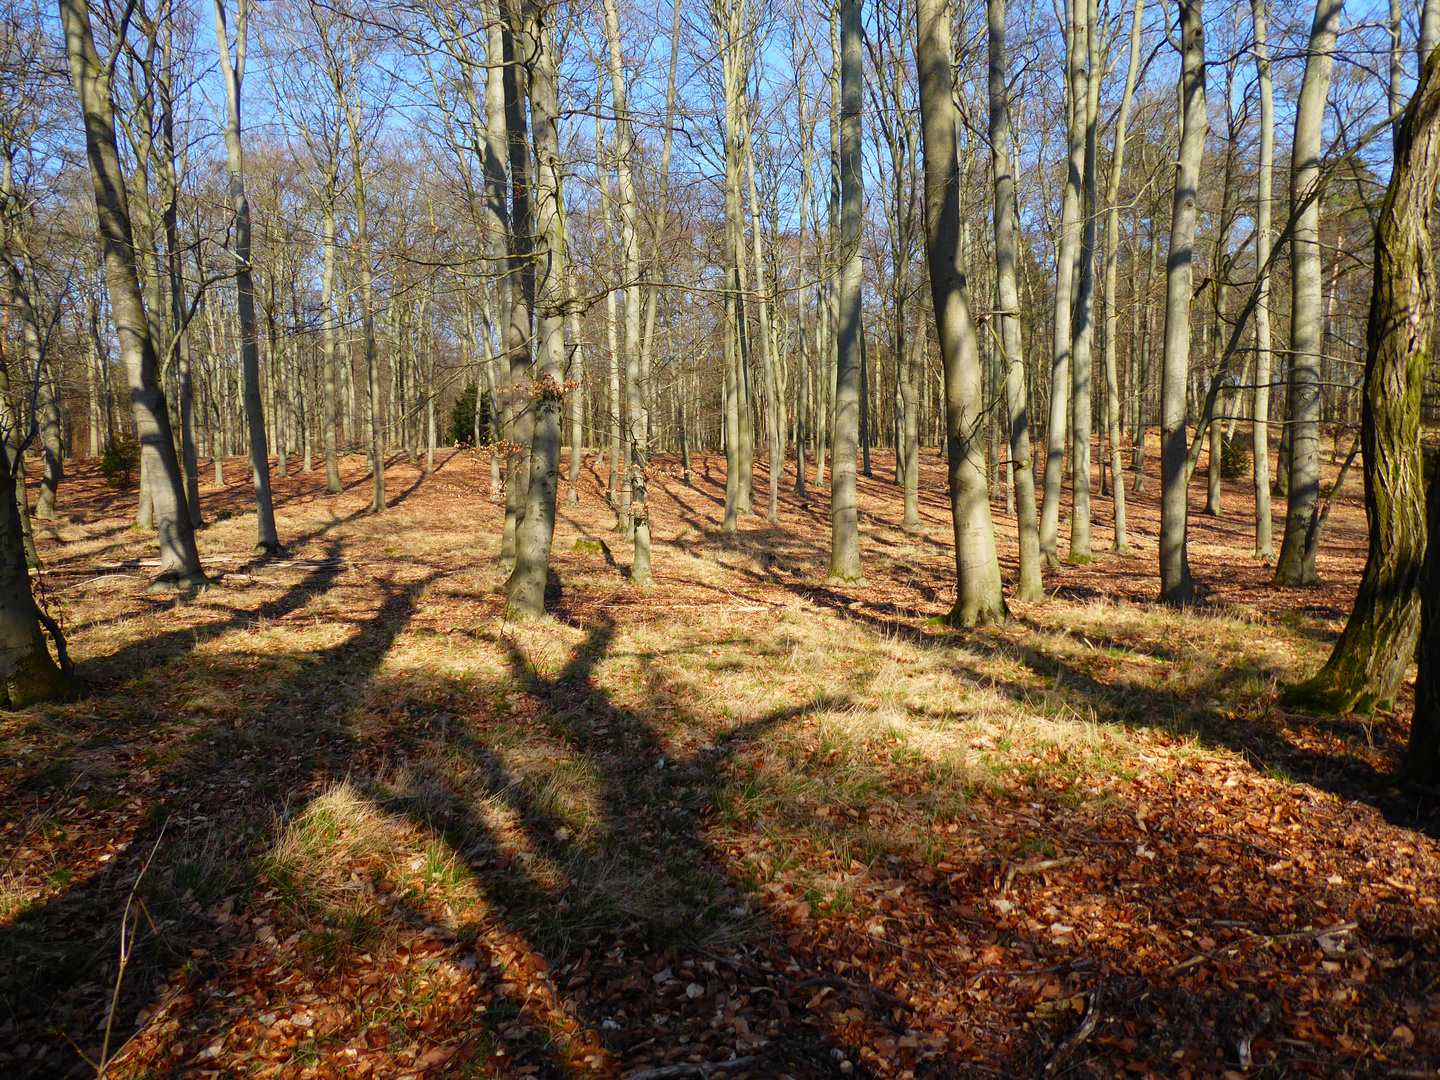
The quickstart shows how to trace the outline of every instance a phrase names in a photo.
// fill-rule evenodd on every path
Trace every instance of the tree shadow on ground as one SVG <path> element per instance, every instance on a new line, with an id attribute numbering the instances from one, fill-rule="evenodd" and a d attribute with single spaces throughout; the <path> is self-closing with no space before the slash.
<path id="1" fill-rule="evenodd" d="M 1050 686 L 1044 695 L 1105 723 L 1154 727 L 1201 740 L 1202 744 L 1242 753 L 1264 771 L 1274 771 L 1349 800 L 1375 807 L 1392 824 L 1440 837 L 1440 793 L 1421 789 L 1402 791 L 1386 784 L 1388 778 L 1362 757 L 1305 746 L 1305 734 L 1353 741 L 1363 738 L 1373 746 L 1374 730 L 1362 720 L 1283 712 L 1267 699 L 1255 715 L 1243 715 L 1220 708 L 1216 699 L 1250 685 L 1272 686 L 1294 675 L 1291 670 L 1259 661 L 1217 664 L 1203 686 L 1177 690 L 1148 677 L 1122 674 L 1103 681 L 1066 658 L 1032 645 L 982 633 L 962 634 L 943 627 L 916 626 L 901 620 L 911 613 L 881 600 L 857 604 L 852 596 L 824 586 L 778 582 L 842 617 L 876 631 L 901 637 L 917 647 L 975 653 L 984 658 L 1018 662 Z M 1068 628 L 1045 626 L 1026 618 L 1021 622 L 1033 631 L 1063 635 L 1090 648 L 1099 647 L 1174 664 L 1184 659 L 1184 646 L 1176 641 L 1141 649 L 1116 637 Z M 1033 707 L 1037 687 L 998 679 L 978 665 L 957 662 L 957 669 L 995 688 L 1013 700 Z"/>
<path id="2" fill-rule="evenodd" d="M 68 746 L 96 751 L 96 739 L 112 744 L 106 775 L 89 774 L 81 794 L 96 812 L 108 798 L 139 794 L 127 840 L 99 873 L 74 881 L 0 931 L 0 977 L 12 1032 L 42 1017 L 52 1036 L 11 1065 L 19 1076 L 64 1076 L 78 1066 L 73 1042 L 96 1057 L 95 1016 L 106 1016 L 119 907 L 148 862 L 139 890 L 153 933 L 143 933 L 116 1009 L 118 1039 L 129 1037 L 142 1004 L 153 1018 L 132 1049 L 151 1073 L 180 1075 L 203 1068 L 217 1037 L 238 1057 L 266 1041 L 226 1000 L 253 993 L 244 973 L 286 948 L 270 925 L 322 926 L 319 947 L 302 935 L 294 962 L 313 979 L 343 976 L 360 951 L 435 926 L 435 913 L 394 888 L 376 926 L 350 933 L 346 906 L 305 880 L 289 883 L 290 907 L 246 924 L 245 901 L 278 890 L 276 853 L 296 826 L 341 785 L 359 792 L 381 814 L 408 822 L 450 851 L 476 881 L 487 916 L 441 935 L 451 942 L 430 958 L 471 956 L 480 1010 L 408 1030 L 405 1018 L 378 1022 L 357 1002 L 352 1014 L 304 1031 L 289 1049 L 313 1060 L 373 1036 L 490 1058 L 556 1076 L 583 1051 L 611 1061 L 704 1057 L 757 1056 L 779 1075 L 840 1076 L 820 1018 L 805 1014 L 793 964 L 780 961 L 763 911 L 742 903 L 724 865 L 701 839 L 695 823 L 724 744 L 660 765 L 659 736 L 639 714 L 612 705 L 591 679 L 614 634 L 608 624 L 594 629 L 557 678 L 543 678 L 511 642 L 508 672 L 488 684 L 432 677 L 414 683 L 381 673 L 382 665 L 437 575 L 381 585 L 382 599 L 342 642 L 324 649 L 212 655 L 202 648 L 229 632 L 282 623 L 337 586 L 338 570 L 322 566 L 277 599 L 211 624 L 136 643 L 90 662 L 107 728 L 82 723 L 66 733 Z M 518 783 L 504 733 L 520 719 L 494 707 L 518 692 L 534 701 L 552 748 L 593 786 L 594 823 L 572 840 L 561 831 L 553 794 Z M 528 957 L 531 974 L 558 971 L 594 950 L 605 955 L 594 967 L 628 981 L 606 994 L 581 992 L 568 1020 L 559 996 L 539 1004 L 507 982 L 516 956 Z M 159 715 L 147 671 L 182 684 L 172 703 L 197 686 L 232 695 L 232 720 L 184 724 Z M 803 706 L 727 732 L 725 739 L 744 741 L 805 714 Z M 689 943 L 744 939 L 720 966 L 685 951 Z M 287 1001 L 284 985 L 258 992 L 268 1016 Z M 178 729 L 169 745 L 143 748 L 155 724 Z M 753 1039 L 712 1023 L 718 1001 Z M 638 962 L 650 976 L 634 985 Z M 49 721 L 63 730 L 63 710 Z"/>

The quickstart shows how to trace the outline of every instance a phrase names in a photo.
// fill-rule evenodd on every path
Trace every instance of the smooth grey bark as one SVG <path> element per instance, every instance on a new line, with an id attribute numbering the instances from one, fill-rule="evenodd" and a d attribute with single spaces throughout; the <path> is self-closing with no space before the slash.
<path id="1" fill-rule="evenodd" d="M 1273 194 L 1274 150 L 1274 97 L 1266 30 L 1265 0 L 1252 0 L 1255 63 L 1260 99 L 1260 120 L 1256 212 L 1256 261 L 1260 268 L 1255 310 L 1255 386 L 1253 402 L 1253 454 L 1256 515 L 1255 552 L 1257 557 L 1267 562 L 1274 558 L 1270 497 L 1269 452 L 1269 411 L 1272 356 L 1270 306 Z"/>
<path id="2" fill-rule="evenodd" d="M 1082 80 L 1073 87 L 1084 135 L 1082 223 L 1076 296 L 1072 324 L 1071 397 L 1072 448 L 1071 452 L 1072 504 L 1069 562 L 1082 563 L 1091 560 L 1091 454 L 1095 260 L 1097 205 L 1096 131 L 1098 119 L 1098 91 L 1101 74 L 1099 58 L 1099 28 L 1095 0 L 1070 0 L 1076 12 L 1075 32 L 1086 56 Z M 1083 69 L 1075 69 L 1077 79 Z"/>
<path id="3" fill-rule="evenodd" d="M 159 107 L 159 142 L 155 156 L 161 191 L 161 218 L 165 239 L 166 275 L 168 279 L 169 333 L 173 342 L 180 421 L 181 462 L 192 526 L 198 528 L 203 522 L 198 479 L 198 450 L 195 432 L 194 386 L 189 337 L 186 328 L 183 255 L 180 248 L 178 220 L 181 182 L 180 156 L 175 143 L 174 28 L 171 20 L 161 20 L 159 48 L 164 62 L 157 67 L 154 81 Z"/>
<path id="4" fill-rule="evenodd" d="M 37 503 L 35 516 L 42 521 L 54 518 L 59 485 L 64 473 L 63 462 L 64 458 L 61 417 L 58 402 L 59 393 L 53 364 L 47 357 L 35 370 L 40 383 L 35 401 L 43 465 L 40 493 Z"/>
<path id="5" fill-rule="evenodd" d="M 271 492 L 264 414 L 260 398 L 258 346 L 254 306 L 254 291 L 251 261 L 251 229 L 250 210 L 245 188 L 245 173 L 241 131 L 241 93 L 244 79 L 248 21 L 248 0 L 237 0 L 235 57 L 232 63 L 227 24 L 223 0 L 214 0 L 217 47 L 226 89 L 227 117 L 225 136 L 229 174 L 229 195 L 235 239 L 234 252 L 241 353 L 245 384 L 244 404 L 249 430 L 250 457 L 257 510 L 257 549 L 273 554 L 281 550 L 276 529 Z"/>
<path id="6" fill-rule="evenodd" d="M 1003 621 L 1008 615 L 1003 595 L 990 508 L 984 456 L 983 378 L 965 274 L 961 262 L 960 170 L 956 150 L 957 121 L 951 63 L 951 12 L 947 0 L 916 0 L 916 56 L 923 135 L 925 225 L 931 294 L 944 371 L 948 468 L 956 563 L 956 600 L 947 620 L 953 625 L 969 627 Z"/>
<path id="7" fill-rule="evenodd" d="M 201 569 L 164 393 L 159 381 L 157 356 L 141 293 L 134 253 L 135 247 L 125 184 L 115 135 L 113 98 L 108 66 L 101 61 L 95 47 L 87 0 L 59 0 L 59 13 L 65 32 L 68 58 L 85 128 L 87 157 L 96 200 L 97 224 L 112 315 L 127 376 L 142 460 L 152 478 L 150 490 L 159 537 L 161 564 L 156 585 L 195 585 L 207 582 Z"/>
<path id="8" fill-rule="evenodd" d="M 745 114 L 745 133 L 749 205 L 752 229 L 755 284 L 766 410 L 767 444 L 769 455 L 769 494 L 766 521 L 777 522 L 779 515 L 779 484 L 784 465 L 784 450 L 783 413 L 777 369 L 778 362 L 771 324 L 771 310 L 762 245 L 762 232 L 750 116 L 748 105 Z"/>
<path id="9" fill-rule="evenodd" d="M 566 376 L 566 383 L 570 397 L 570 441 L 571 453 L 569 465 L 567 504 L 578 505 L 580 501 L 578 490 L 583 449 L 583 429 L 581 408 L 584 373 L 584 348 L 575 311 L 572 307 L 567 313 L 567 321 L 571 342 L 569 346 L 570 358 Z"/>
<path id="10" fill-rule="evenodd" d="M 1204 57 L 1203 0 L 1181 0 L 1179 7 L 1181 26 L 1181 60 L 1180 89 L 1182 124 L 1175 180 L 1167 273 L 1166 312 L 1161 390 L 1161 522 L 1159 552 L 1162 602 L 1182 604 L 1194 601 L 1194 588 L 1188 561 L 1186 396 L 1189 371 L 1194 244 L 1196 225 L 1199 175 L 1207 129 Z"/>
<path id="11" fill-rule="evenodd" d="M 604 321 L 607 350 L 608 391 L 608 413 L 610 444 L 610 464 L 607 487 L 608 499 L 616 514 L 615 531 L 627 529 L 629 487 L 620 483 L 624 447 L 620 365 L 619 359 L 620 351 L 617 329 L 618 318 L 615 289 L 607 287 L 605 291 Z M 602 160 L 604 141 L 603 116 L 597 111 L 595 148 L 599 195 L 599 213 L 607 261 L 614 262 L 614 236 L 608 163 Z"/>
<path id="12" fill-rule="evenodd" d="M 998 342 L 1006 372 L 1007 424 L 1019 540 L 1019 577 L 1013 593 L 1014 599 L 1029 603 L 1043 599 L 1043 590 L 1034 483 L 1033 455 L 1030 441 L 1028 392 L 1023 350 L 1020 301 L 1017 283 L 1018 256 L 1015 181 L 1009 150 L 1012 140 L 1007 80 L 1008 66 L 1005 49 L 1006 17 L 1005 0 L 987 0 L 989 126 L 994 184 L 993 216 L 999 327 Z"/>
<path id="13" fill-rule="evenodd" d="M 1128 120 L 1139 70 L 1145 0 L 1135 0 L 1130 36 L 1127 75 L 1116 124 L 1115 144 L 1106 191 L 1107 216 L 1104 279 L 1104 315 L 1106 328 L 1104 350 L 1104 374 L 1106 382 L 1106 415 L 1110 460 L 1110 475 L 1114 522 L 1114 535 L 1111 550 L 1120 553 L 1128 551 L 1128 543 L 1121 443 L 1121 407 L 1118 368 L 1119 313 L 1116 298 L 1119 257 L 1119 198 L 1125 152 Z"/>
<path id="14" fill-rule="evenodd" d="M 739 513 L 748 508 L 748 488 L 743 475 L 745 465 L 742 408 L 748 409 L 748 401 L 743 401 L 744 317 L 741 299 L 743 260 L 743 215 L 740 190 L 744 143 L 740 109 L 749 58 L 749 47 L 744 34 L 747 5 L 744 0 L 711 0 L 710 13 L 722 59 L 722 85 L 724 96 L 724 257 L 726 281 L 723 298 L 723 400 L 726 467 L 725 505 L 721 532 L 728 534 L 737 531 Z"/>
<path id="15" fill-rule="evenodd" d="M 513 619 L 543 618 L 556 511 L 556 495 L 563 414 L 564 319 L 565 293 L 563 259 L 558 90 L 552 31 L 545 19 L 553 9 L 543 9 L 530 0 L 523 0 L 523 53 L 528 83 L 534 156 L 534 237 L 535 301 L 537 341 L 536 370 L 527 408 L 531 416 L 530 474 L 522 514 L 516 528 L 516 562 L 506 584 L 506 615 Z"/>
<path id="16" fill-rule="evenodd" d="M 1293 226 L 1291 237 L 1291 333 L 1289 367 L 1289 468 L 1286 525 L 1273 582 L 1277 585 L 1318 584 L 1313 547 L 1306 542 L 1320 486 L 1320 424 L 1322 401 L 1323 306 L 1319 199 L 1313 196 L 1320 182 L 1324 110 L 1330 84 L 1338 28 L 1344 0 L 1317 0 L 1311 29 L 1305 73 L 1297 103 L 1291 166 L 1291 198 Z"/>
<path id="17" fill-rule="evenodd" d="M 334 307 L 334 287 L 336 256 L 336 226 L 334 200 L 335 175 L 333 170 L 327 175 L 322 210 L 323 265 L 321 278 L 322 362 L 324 386 L 322 408 L 322 422 L 327 494 L 339 494 L 343 489 L 339 472 L 336 420 L 337 378 L 336 344 L 337 332 Z"/>
<path id="18" fill-rule="evenodd" d="M 649 449 L 642 372 L 642 306 L 645 292 L 642 282 L 637 200 L 632 170 L 634 147 L 618 13 L 615 0 L 603 0 L 605 32 L 608 45 L 612 101 L 615 116 L 617 188 L 624 276 L 627 283 L 624 315 L 626 408 L 628 424 L 627 477 L 630 494 L 629 530 L 635 547 L 630 580 L 631 585 L 644 586 L 652 584 L 648 498 L 647 460 Z"/>
<path id="19" fill-rule="evenodd" d="M 863 581 L 859 549 L 856 467 L 857 437 L 860 418 L 860 367 L 863 344 L 861 297 L 863 269 L 860 242 L 863 197 L 861 112 L 862 100 L 861 40 L 861 0 L 840 0 L 840 204 L 839 301 L 831 504 L 832 546 L 827 581 L 847 583 Z"/>
<path id="20" fill-rule="evenodd" d="M 1085 159 L 1084 101 L 1077 98 L 1077 87 L 1084 83 L 1085 55 L 1075 25 L 1075 8 L 1087 0 L 1067 0 L 1065 20 L 1067 113 L 1068 117 L 1068 166 L 1062 201 L 1059 241 L 1057 247 L 1051 364 L 1051 390 L 1039 532 L 1041 558 L 1051 565 L 1058 564 L 1058 535 L 1061 491 L 1065 459 L 1073 328 L 1072 317 L 1077 259 L 1082 236 L 1081 199 Z"/>
<path id="21" fill-rule="evenodd" d="M 1149 414 L 1148 388 L 1153 366 L 1154 323 L 1152 303 L 1158 258 L 1158 230 L 1152 213 L 1150 224 L 1150 249 L 1143 304 L 1142 340 L 1138 365 L 1137 403 L 1133 437 L 1134 453 L 1132 464 L 1135 474 L 1133 491 L 1138 494 L 1145 492 L 1146 443 Z"/>
<path id="22" fill-rule="evenodd" d="M 13 481 L 11 490 L 18 518 L 22 545 L 26 562 L 29 567 L 39 568 L 42 564 L 34 544 L 31 512 L 26 477 L 23 447 L 32 429 L 22 430 L 22 409 L 18 408 L 14 397 L 3 345 L 4 334 L 0 334 L 0 438 L 8 461 L 13 462 Z"/>
<path id="23" fill-rule="evenodd" d="M 955 603 L 947 619 L 955 626 L 979 626 L 1007 619 L 985 475 L 984 415 L 981 408 L 984 383 L 966 279 L 960 260 L 960 173 L 955 141 L 955 84 L 950 67 L 950 8 L 946 0 L 916 0 L 916 66 L 920 84 L 920 114 L 924 146 L 924 224 L 930 291 L 945 378 L 946 443 L 949 447 L 950 514 L 955 528 Z"/>
<path id="24" fill-rule="evenodd" d="M 1230 236 L 1236 214 L 1238 141 L 1233 108 L 1233 93 L 1235 62 L 1233 58 L 1225 63 L 1224 97 L 1226 120 L 1226 152 L 1222 171 L 1221 198 L 1212 263 L 1213 285 L 1213 322 L 1212 339 L 1217 377 L 1227 369 L 1225 333 L 1227 325 L 1229 282 L 1232 261 L 1229 252 Z M 1222 516 L 1223 424 L 1225 409 L 1222 396 L 1212 408 L 1208 423 L 1209 459 L 1208 461 L 1206 515 Z"/>

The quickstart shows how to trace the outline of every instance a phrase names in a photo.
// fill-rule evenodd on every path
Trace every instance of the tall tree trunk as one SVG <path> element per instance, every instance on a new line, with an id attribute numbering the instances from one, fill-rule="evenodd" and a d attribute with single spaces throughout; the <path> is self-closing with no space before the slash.
<path id="1" fill-rule="evenodd" d="M 94 186 L 98 229 L 113 320 L 118 335 L 143 459 L 152 475 L 151 493 L 159 530 L 161 565 L 156 584 L 205 584 L 184 492 L 184 480 L 176 453 L 165 396 L 159 382 L 156 352 L 140 290 L 126 190 L 115 137 L 113 101 L 108 67 L 100 60 L 94 42 L 87 0 L 58 0 L 72 76 L 77 91 L 86 133 L 87 155 Z"/>
<path id="2" fill-rule="evenodd" d="M 505 343 L 506 425 L 510 447 L 506 468 L 506 512 L 499 559 L 502 567 L 516 564 L 519 523 L 527 502 L 527 491 L 532 473 L 532 439 L 536 402 L 526 395 L 530 380 L 532 323 L 536 292 L 536 265 L 532 257 L 534 225 L 530 185 L 531 162 L 526 120 L 526 91 L 523 65 L 529 56 L 516 50 L 523 17 L 516 7 L 527 0 L 503 0 L 504 15 L 497 14 L 503 66 L 503 102 L 511 198 L 509 224 L 510 309 L 506 314 Z"/>
<path id="3" fill-rule="evenodd" d="M 1252 0 L 1256 69 L 1260 95 L 1260 118 L 1257 204 L 1256 215 L 1256 263 L 1260 267 L 1255 312 L 1255 386 L 1253 402 L 1253 448 L 1256 513 L 1255 556 L 1267 562 L 1274 558 L 1270 497 L 1269 441 L 1269 408 L 1272 367 L 1269 266 L 1273 240 L 1271 223 L 1274 157 L 1274 108 L 1273 85 L 1266 39 L 1265 0 Z"/>
<path id="4" fill-rule="evenodd" d="M 1104 371 L 1106 382 L 1106 413 L 1110 460 L 1111 491 L 1114 511 L 1114 536 L 1111 551 L 1124 553 L 1128 548 L 1121 442 L 1121 404 L 1117 356 L 1119 329 L 1119 315 L 1116 297 L 1119 256 L 1119 199 L 1125 150 L 1128 118 L 1139 70 L 1145 0 L 1135 0 L 1131 29 L 1127 75 L 1116 125 L 1115 144 L 1106 191 L 1107 219 L 1104 279 L 1104 314 L 1105 320 Z"/>
<path id="5" fill-rule="evenodd" d="M 856 445 L 860 414 L 860 372 L 863 329 L 861 320 L 862 256 L 860 247 L 863 194 L 861 113 L 862 91 L 861 50 L 861 0 L 840 0 L 840 230 L 839 313 L 831 509 L 832 527 L 832 550 L 827 580 L 844 583 L 864 580 L 860 562 L 856 481 Z"/>
<path id="6" fill-rule="evenodd" d="M 982 374 L 965 277 L 957 257 L 960 238 L 960 178 L 955 139 L 957 121 L 951 65 L 951 11 L 945 0 L 917 0 L 916 60 L 922 118 L 925 193 L 924 200 L 931 295 L 944 365 L 949 477 L 956 560 L 956 601 L 948 618 L 951 625 L 976 626 L 1004 620 L 1008 614 L 1003 596 L 988 495 L 983 447 Z"/>
<path id="7" fill-rule="evenodd" d="M 22 709 L 41 701 L 66 700 L 78 697 L 80 688 L 71 676 L 62 638 L 55 623 L 41 613 L 33 598 L 15 489 L 17 482 L 12 448 L 7 445 L 0 454 L 0 689 L 0 699 L 8 709 Z M 59 667 L 51 657 L 41 627 L 42 618 L 53 636 L 62 661 Z"/>
<path id="8" fill-rule="evenodd" d="M 724 291 L 723 396 L 726 464 L 726 484 L 722 533 L 736 532 L 739 512 L 748 507 L 748 488 L 743 479 L 744 460 L 741 409 L 749 406 L 741 400 L 744 393 L 742 341 L 745 333 L 740 281 L 743 259 L 743 216 L 740 187 L 744 143 L 740 108 L 748 62 L 748 43 L 745 37 L 745 0 L 711 0 L 710 12 L 722 56 L 722 82 L 725 99 L 724 136 L 725 181 L 724 196 L 724 254 L 726 283 Z"/>
<path id="9" fill-rule="evenodd" d="M 1418 88 L 1395 131 L 1396 161 L 1376 229 L 1374 248 L 1376 262 L 1368 323 L 1361 429 L 1369 542 L 1367 559 L 1351 615 L 1325 666 L 1315 675 L 1282 696 L 1288 705 L 1317 711 L 1345 712 L 1393 705 L 1414 652 L 1421 618 L 1421 577 L 1426 554 L 1427 530 L 1421 439 L 1422 403 L 1434 323 L 1432 246 L 1428 218 L 1440 176 L 1440 56 L 1426 63 Z"/>
<path id="10" fill-rule="evenodd" d="M 649 451 L 641 367 L 643 289 L 636 193 L 632 177 L 633 137 L 616 0 L 604 0 L 604 20 L 609 55 L 612 99 L 615 116 L 617 181 L 624 277 L 628 284 L 625 305 L 625 382 L 629 435 L 627 451 L 628 477 L 631 496 L 629 527 L 635 547 L 630 580 L 632 586 L 652 585 L 648 496 L 647 460 Z"/>
<path id="11" fill-rule="evenodd" d="M 554 9 L 542 9 L 532 0 L 524 0 L 523 44 L 528 78 L 535 165 L 534 247 L 537 372 L 528 408 L 532 418 L 531 467 L 522 516 L 517 524 L 515 566 L 506 583 L 506 614 L 515 619 L 542 618 L 556 513 L 556 495 L 563 414 L 564 320 L 565 294 L 563 261 L 558 92 L 552 31 L 546 20 Z"/>
<path id="12" fill-rule="evenodd" d="M 333 170 L 327 177 L 323 208 L 323 264 L 321 280 L 322 342 L 324 389 L 322 415 L 327 494 L 339 494 L 343 489 L 339 473 L 336 422 L 337 386 L 336 340 L 337 334 L 334 309 L 334 287 L 336 252 L 336 227 L 334 201 L 335 181 Z"/>
<path id="13" fill-rule="evenodd" d="M 1150 233 L 1150 249 L 1143 304 L 1143 321 L 1138 384 L 1135 389 L 1137 402 L 1133 441 L 1135 450 L 1132 465 L 1135 471 L 1133 490 L 1137 495 L 1146 491 L 1146 443 L 1150 404 L 1148 398 L 1150 377 L 1153 370 L 1154 337 L 1153 296 L 1158 258 L 1158 230 L 1152 213 Z"/>
<path id="14" fill-rule="evenodd" d="M 281 550 L 276 530 L 271 492 L 264 415 L 260 399 L 258 346 L 254 306 L 254 291 L 251 261 L 251 234 L 250 211 L 245 189 L 243 148 L 241 142 L 240 96 L 244 79 L 249 0 L 238 0 L 236 23 L 236 57 L 232 64 L 223 0 L 215 0 L 217 44 L 226 87 L 227 107 L 226 144 L 229 174 L 229 191 L 235 236 L 234 245 L 242 360 L 245 382 L 245 406 L 250 438 L 250 454 L 257 510 L 257 549 L 273 554 Z"/>
<path id="15" fill-rule="evenodd" d="M 1085 159 L 1085 101 L 1079 97 L 1086 64 L 1083 42 L 1076 30 L 1076 8 L 1087 0 L 1067 0 L 1065 23 L 1068 136 L 1068 169 L 1062 200 L 1060 235 L 1057 247 L 1056 278 L 1053 319 L 1051 396 L 1046 438 L 1047 451 L 1038 539 L 1042 556 L 1050 565 L 1058 564 L 1058 531 L 1067 431 L 1067 412 L 1073 332 L 1072 314 L 1077 258 L 1082 237 L 1081 200 Z"/>
<path id="16" fill-rule="evenodd" d="M 580 501 L 578 491 L 583 450 L 583 429 L 581 408 L 583 399 L 584 363 L 584 348 L 579 329 L 578 318 L 572 308 L 567 314 L 567 321 L 570 329 L 571 345 L 570 361 L 565 381 L 570 388 L 570 437 L 571 453 L 569 465 L 567 504 L 578 505 Z"/>
<path id="17" fill-rule="evenodd" d="M 751 221 L 757 304 L 766 408 L 767 439 L 769 455 L 769 494 L 766 521 L 778 522 L 779 484 L 784 465 L 784 449 L 783 414 L 771 326 L 771 310 L 762 245 L 762 232 L 750 116 L 747 104 L 745 127 L 748 190 Z"/>
<path id="18" fill-rule="evenodd" d="M 1043 599 L 1039 541 L 1035 501 L 1033 456 L 1030 440 L 1028 391 L 1023 350 L 1020 301 L 1017 283 L 1018 256 L 1015 184 L 1009 149 L 1012 139 L 1007 83 L 1008 65 L 1005 51 L 1006 15 L 1005 0 L 988 0 L 988 60 L 989 126 L 994 182 L 994 223 L 999 342 L 1006 373 L 1007 423 L 1019 543 L 1019 577 L 1013 596 L 1024 603 Z"/>
<path id="19" fill-rule="evenodd" d="M 1302 585 L 1318 583 L 1314 548 L 1306 543 L 1319 494 L 1320 474 L 1319 430 L 1322 399 L 1321 375 L 1323 314 L 1319 199 L 1324 109 L 1333 67 L 1335 42 L 1344 0 L 1317 0 L 1310 36 L 1305 74 L 1297 105 L 1293 146 L 1291 190 L 1293 229 L 1291 239 L 1292 286 L 1289 400 L 1289 475 L 1286 526 L 1274 578 L 1275 585 Z"/>
<path id="20" fill-rule="evenodd" d="M 1083 225 L 1079 259 L 1079 282 L 1076 294 L 1072 330 L 1071 398 L 1072 402 L 1072 502 L 1070 562 L 1085 562 L 1091 560 L 1091 454 L 1093 349 L 1094 327 L 1093 309 L 1097 206 L 1096 130 L 1098 121 L 1098 89 L 1102 71 L 1099 59 L 1099 27 L 1095 0 L 1071 0 L 1077 19 L 1076 31 L 1086 55 L 1083 80 L 1074 89 L 1084 135 Z"/>
<path id="21" fill-rule="evenodd" d="M 1175 182 L 1167 273 L 1166 315 L 1161 393 L 1161 464 L 1162 470 L 1160 556 L 1161 600 L 1182 605 L 1195 599 L 1188 561 L 1186 396 L 1189 371 L 1194 242 L 1196 224 L 1199 175 L 1207 129 L 1204 63 L 1203 0 L 1180 0 L 1182 66 L 1180 76 L 1182 124 Z"/>
<path id="22" fill-rule="evenodd" d="M 1233 59 L 1225 64 L 1226 153 L 1222 176 L 1222 191 L 1212 270 L 1215 279 L 1213 285 L 1214 317 L 1212 339 L 1217 375 L 1226 368 L 1227 306 L 1231 260 L 1229 252 L 1230 236 L 1236 211 L 1237 186 L 1236 179 L 1238 148 L 1238 133 L 1235 128 L 1233 103 L 1234 63 Z M 1208 427 L 1209 451 L 1206 514 L 1217 517 L 1223 514 L 1222 497 L 1224 396 L 1223 388 L 1217 406 L 1213 408 Z"/>

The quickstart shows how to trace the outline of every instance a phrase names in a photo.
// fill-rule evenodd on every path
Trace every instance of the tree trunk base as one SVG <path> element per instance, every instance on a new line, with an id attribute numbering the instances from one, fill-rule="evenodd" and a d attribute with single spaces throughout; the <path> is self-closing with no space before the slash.
<path id="1" fill-rule="evenodd" d="M 4 681 L 5 698 L 10 709 L 22 709 L 41 702 L 78 700 L 83 692 L 79 683 L 63 674 L 53 661 L 37 626 L 33 651 Z"/>
<path id="2" fill-rule="evenodd" d="M 1394 702 L 1382 700 L 1378 695 L 1368 692 L 1356 692 L 1322 670 L 1314 677 L 1287 689 L 1280 694 L 1278 702 L 1282 707 L 1307 713 L 1325 715 L 1362 714 L 1393 708 Z"/>
<path id="3" fill-rule="evenodd" d="M 146 593 L 182 592 L 192 590 L 203 590 L 213 583 L 203 572 L 170 571 L 157 576 L 146 589 Z"/>
<path id="4" fill-rule="evenodd" d="M 956 604 L 944 619 L 944 624 L 952 628 L 967 629 L 1002 624 L 1008 620 L 1009 613 L 1002 598 L 998 603 L 987 603 L 970 607 L 957 600 Z"/>

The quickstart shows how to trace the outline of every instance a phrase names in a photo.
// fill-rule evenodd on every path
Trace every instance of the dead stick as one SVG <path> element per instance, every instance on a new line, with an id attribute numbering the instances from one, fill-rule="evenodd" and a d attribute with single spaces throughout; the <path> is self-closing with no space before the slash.
<path id="1" fill-rule="evenodd" d="M 820 975 L 803 980 L 796 985 L 801 988 L 820 986 L 827 986 L 835 989 L 859 991 L 870 994 L 878 1003 L 914 1012 L 914 1006 L 894 995 L 865 983 L 858 983 L 833 975 Z"/>
<path id="2" fill-rule="evenodd" d="M 1082 1044 L 1093 1034 L 1098 1022 L 1103 994 L 1103 988 L 1092 991 L 1086 1012 L 1080 1024 L 1052 1055 L 1045 1065 L 1044 1074 L 1048 1076 L 1054 1074 L 1078 1047 Z"/>
<path id="3" fill-rule="evenodd" d="M 625 1080 L 687 1080 L 694 1077 L 705 1078 L 716 1072 L 723 1070 L 728 1072 L 755 1064 L 760 1060 L 760 1055 L 751 1055 L 741 1058 L 733 1058 L 727 1061 L 719 1062 L 686 1063 L 646 1069 L 629 1075 Z"/>

